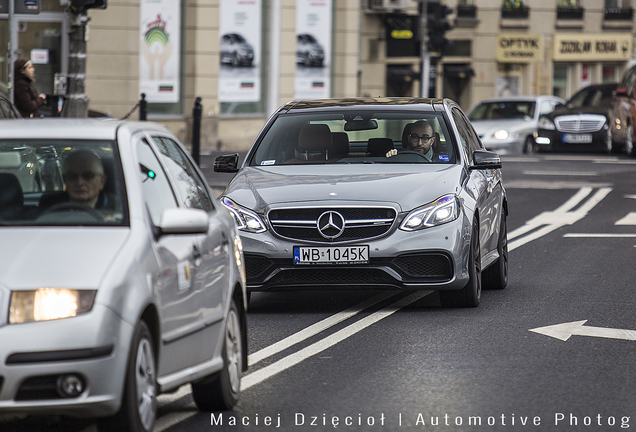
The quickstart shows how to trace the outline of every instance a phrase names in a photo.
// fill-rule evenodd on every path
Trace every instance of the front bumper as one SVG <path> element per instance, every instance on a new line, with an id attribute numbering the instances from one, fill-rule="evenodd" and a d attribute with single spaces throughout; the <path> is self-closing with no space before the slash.
<path id="1" fill-rule="evenodd" d="M 470 242 L 470 226 L 462 216 L 455 221 L 439 226 L 411 232 L 402 231 L 394 227 L 385 237 L 345 243 L 352 246 L 369 245 L 369 264 L 324 264 L 298 265 L 293 262 L 293 246 L 317 246 L 317 244 L 274 237 L 270 231 L 261 234 L 241 233 L 246 263 L 248 291 L 312 289 L 379 288 L 408 289 L 462 289 L 468 281 L 468 254 Z M 323 243 L 318 246 L 328 246 Z"/>
<path id="2" fill-rule="evenodd" d="M 77 317 L 57 320 L 0 326 L 3 342 L 0 346 L 0 413 L 20 413 L 59 414 L 80 417 L 96 417 L 113 415 L 118 411 L 123 393 L 129 345 L 133 332 L 133 327 L 124 321 L 109 308 L 96 304 L 91 312 Z M 68 374 L 74 374 L 84 381 L 84 391 L 76 397 L 65 397 L 57 391 L 57 379 Z"/>
<path id="3" fill-rule="evenodd" d="M 588 151 L 607 151 L 607 141 L 608 135 L 607 130 L 603 129 L 597 132 L 582 134 L 567 134 L 568 135 L 591 135 L 591 142 L 567 142 L 565 139 L 566 134 L 557 130 L 538 129 L 535 140 L 539 151 L 570 151 L 574 152 L 579 151 L 585 152 Z"/>

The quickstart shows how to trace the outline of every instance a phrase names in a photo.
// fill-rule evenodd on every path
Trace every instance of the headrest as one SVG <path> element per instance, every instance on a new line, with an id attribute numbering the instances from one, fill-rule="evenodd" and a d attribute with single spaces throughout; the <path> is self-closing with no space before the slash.
<path id="1" fill-rule="evenodd" d="M 402 135 L 402 148 L 406 149 L 410 146 L 409 136 L 411 133 L 411 128 L 413 124 L 414 123 L 409 123 L 404 126 L 404 127 Z"/>
<path id="2" fill-rule="evenodd" d="M 10 173 L 0 173 L 0 218 L 5 219 L 12 219 L 18 217 L 23 208 L 24 201 L 23 194 L 20 184 L 16 176 Z"/>
<path id="3" fill-rule="evenodd" d="M 394 144 L 392 138 L 370 138 L 368 141 L 367 150 L 367 154 L 372 157 L 385 157 L 387 152 L 394 148 Z"/>
<path id="4" fill-rule="evenodd" d="M 301 128 L 298 141 L 298 148 L 302 151 L 319 151 L 324 152 L 331 149 L 332 145 L 332 135 L 328 126 L 324 124 L 306 124 Z"/>
<path id="5" fill-rule="evenodd" d="M 348 134 L 345 132 L 332 132 L 332 148 L 330 156 L 337 157 L 341 157 L 346 156 L 350 152 L 350 148 Z"/>

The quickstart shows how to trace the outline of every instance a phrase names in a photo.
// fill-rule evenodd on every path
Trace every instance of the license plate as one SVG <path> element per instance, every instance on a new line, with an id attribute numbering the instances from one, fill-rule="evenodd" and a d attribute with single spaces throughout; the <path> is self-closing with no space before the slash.
<path id="1" fill-rule="evenodd" d="M 564 134 L 562 138 L 563 142 L 570 143 L 591 143 L 592 141 L 592 135 L 590 134 Z"/>
<path id="2" fill-rule="evenodd" d="M 329 263 L 334 264 L 364 264 L 369 262 L 369 245 L 362 246 L 332 247 L 308 247 L 294 246 L 294 264 L 312 264 L 316 263 L 325 264 Z"/>

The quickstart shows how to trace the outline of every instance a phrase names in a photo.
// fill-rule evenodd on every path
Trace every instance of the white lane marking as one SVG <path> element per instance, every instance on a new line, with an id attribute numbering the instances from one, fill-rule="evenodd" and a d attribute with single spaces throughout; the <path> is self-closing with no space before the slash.
<path id="1" fill-rule="evenodd" d="M 266 380 L 323 351 L 354 335 L 362 330 L 383 319 L 388 317 L 402 308 L 432 293 L 434 291 L 418 291 L 386 307 L 381 310 L 361 319 L 329 336 L 282 359 L 270 365 L 244 376 L 241 382 L 241 390 L 245 390 Z"/>
<path id="2" fill-rule="evenodd" d="M 613 183 L 601 182 L 566 181 L 531 180 L 514 180 L 512 181 L 504 182 L 505 189 L 539 189 L 552 190 L 575 189 L 579 189 L 583 187 L 599 188 L 606 187 L 612 187 Z"/>
<path id="3" fill-rule="evenodd" d="M 153 429 L 154 432 L 161 432 L 177 424 L 182 422 L 195 415 L 200 412 L 194 408 L 193 408 L 194 411 L 179 412 L 175 413 L 171 413 L 170 415 L 157 418 L 155 425 Z"/>
<path id="4" fill-rule="evenodd" d="M 526 175 L 534 175 L 557 176 L 596 176 L 599 174 L 595 172 L 585 172 L 569 171 L 571 172 L 565 171 L 524 171 L 523 174 Z"/>
<path id="5" fill-rule="evenodd" d="M 361 312 L 361 311 L 390 297 L 396 295 L 396 292 L 387 291 L 368 299 L 350 308 L 331 316 L 273 344 L 254 353 L 248 356 L 248 365 L 252 366 L 264 359 L 282 351 L 311 337 Z"/>
<path id="6" fill-rule="evenodd" d="M 636 341 L 636 331 L 625 329 L 619 329 L 599 327 L 584 326 L 587 320 L 566 323 L 542 327 L 528 330 L 530 331 L 566 341 L 573 335 L 607 338 Z"/>
<path id="7" fill-rule="evenodd" d="M 572 225 L 583 218 L 603 199 L 611 192 L 612 188 L 601 188 L 576 210 L 571 210 L 584 200 L 591 192 L 591 188 L 581 188 L 578 192 L 562 205 L 554 211 L 541 213 L 527 222 L 524 226 L 520 227 L 508 234 L 509 243 L 507 248 L 511 250 L 537 239 L 565 225 Z M 514 238 L 518 238 L 517 240 L 509 241 Z"/>
<path id="8" fill-rule="evenodd" d="M 615 225 L 636 225 L 636 212 L 629 212 L 628 214 L 619 220 L 615 222 Z"/>
<path id="9" fill-rule="evenodd" d="M 567 233 L 563 235 L 563 237 L 572 238 L 636 238 L 636 234 L 624 233 Z"/>
<path id="10" fill-rule="evenodd" d="M 636 199 L 636 195 L 626 195 L 623 197 L 631 199 Z"/>
<path id="11" fill-rule="evenodd" d="M 539 158 L 532 158 L 514 157 L 510 157 L 502 156 L 501 158 L 502 162 L 523 162 L 521 163 L 529 162 L 534 163 L 538 162 L 542 162 L 543 160 Z"/>
<path id="12" fill-rule="evenodd" d="M 601 164 L 610 164 L 627 165 L 631 165 L 636 164 L 636 160 L 606 160 L 608 161 L 602 160 L 596 160 L 591 162 Z"/>

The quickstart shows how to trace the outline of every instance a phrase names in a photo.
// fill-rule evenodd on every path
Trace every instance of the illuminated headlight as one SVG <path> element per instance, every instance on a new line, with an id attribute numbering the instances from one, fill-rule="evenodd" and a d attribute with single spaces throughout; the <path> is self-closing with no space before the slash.
<path id="1" fill-rule="evenodd" d="M 92 308 L 94 302 L 96 291 L 92 290 L 78 290 L 54 288 L 40 288 L 40 289 L 29 291 L 14 291 L 11 296 L 11 300 L 9 314 L 9 323 L 13 324 L 69 318 L 84 313 L 89 312 Z"/>
<path id="2" fill-rule="evenodd" d="M 539 120 L 538 124 L 538 128 L 543 129 L 550 130 L 554 130 L 556 129 L 553 121 L 546 117 L 541 117 Z"/>
<path id="3" fill-rule="evenodd" d="M 446 195 L 429 204 L 410 213 L 401 224 L 400 229 L 407 231 L 412 231 L 439 225 L 450 222 L 458 218 L 459 214 L 459 203 L 458 198 L 454 195 Z"/>
<path id="4" fill-rule="evenodd" d="M 494 138 L 496 139 L 503 140 L 508 139 L 509 135 L 508 131 L 504 130 L 497 130 L 493 135 Z"/>
<path id="5" fill-rule="evenodd" d="M 265 225 L 257 214 L 254 212 L 239 206 L 230 199 L 224 196 L 220 201 L 231 213 L 235 220 L 238 229 L 254 233 L 260 233 L 266 231 Z"/>

